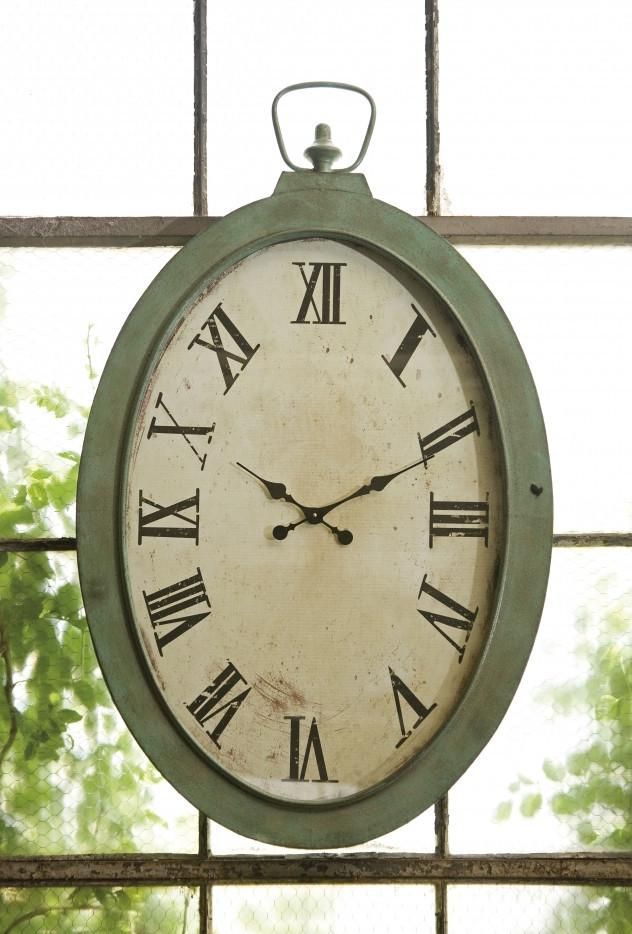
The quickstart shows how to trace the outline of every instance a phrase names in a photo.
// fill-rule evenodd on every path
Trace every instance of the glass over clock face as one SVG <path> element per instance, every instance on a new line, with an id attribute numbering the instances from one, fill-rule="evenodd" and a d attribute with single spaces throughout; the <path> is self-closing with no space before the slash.
<path id="1" fill-rule="evenodd" d="M 282 801 L 330 803 L 366 794 L 404 769 L 435 737 L 457 708 L 484 651 L 493 616 L 504 529 L 503 470 L 492 408 L 480 369 L 456 323 L 429 288 L 361 248 L 327 239 L 301 239 L 280 243 L 253 253 L 198 293 L 173 324 L 151 366 L 132 424 L 122 502 L 123 548 L 127 597 L 140 651 L 160 698 L 186 740 L 219 770 L 248 789 Z"/>

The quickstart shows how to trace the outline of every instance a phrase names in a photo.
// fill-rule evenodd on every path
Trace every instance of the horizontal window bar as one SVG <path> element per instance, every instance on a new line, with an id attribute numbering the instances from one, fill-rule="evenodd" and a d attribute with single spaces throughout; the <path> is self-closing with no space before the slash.
<path id="1" fill-rule="evenodd" d="M 217 217 L 186 216 L 182 217 L 0 217 L 0 247 L 94 247 L 99 246 L 120 247 L 182 245 L 195 235 L 217 221 Z M 418 219 L 446 238 L 461 243 L 519 243 L 523 244 L 549 242 L 578 243 L 632 243 L 632 217 L 547 217 L 425 216 Z"/>
<path id="2" fill-rule="evenodd" d="M 271 856 L 254 858 L 242 856 L 207 857 L 159 855 L 18 857 L 0 860 L 0 884 L 12 886 L 159 885 L 320 883 L 428 883 L 442 881 L 450 883 L 529 884 L 571 885 L 575 884 L 632 885 L 632 860 L 623 854 L 556 854 L 458 856 L 442 857 L 380 854 L 342 856 L 322 855 Z"/>
<path id="3" fill-rule="evenodd" d="M 614 533 L 591 532 L 593 533 L 563 533 L 553 535 L 553 547 L 632 547 L 632 533 L 625 532 Z M 0 552 L 69 551 L 76 550 L 76 538 L 10 538 L 0 539 Z"/>

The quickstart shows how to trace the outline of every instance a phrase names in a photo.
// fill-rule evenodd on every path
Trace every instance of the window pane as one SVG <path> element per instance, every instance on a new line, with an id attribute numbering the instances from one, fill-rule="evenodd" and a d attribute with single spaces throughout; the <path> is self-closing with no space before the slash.
<path id="1" fill-rule="evenodd" d="M 632 914 L 632 890 L 621 888 L 581 888 L 570 886 L 451 886 L 448 890 L 448 913 L 450 934 L 469 934 L 479 930 L 489 934 L 534 934 L 597 934 L 601 932 L 627 932 Z"/>
<path id="2" fill-rule="evenodd" d="M 431 886 L 382 885 L 378 886 L 356 885 L 339 886 L 335 885 L 281 885 L 277 886 L 217 886 L 213 888 L 213 921 L 215 934 L 398 934 L 409 930 L 428 931 L 434 930 L 434 892 Z"/>
<path id="3" fill-rule="evenodd" d="M 632 190 L 628 182 L 632 150 L 632 123 L 629 118 L 629 91 L 632 81 L 632 60 L 629 54 L 629 38 L 632 28 L 632 6 L 622 0 L 601 0 L 598 7 L 590 0 L 534 0 L 527 4 L 508 3 L 504 0 L 480 0 L 476 4 L 457 0 L 440 0 L 440 115 L 444 213 L 469 214 L 623 215 L 632 213 Z"/>
<path id="4" fill-rule="evenodd" d="M 419 817 L 391 833 L 361 845 L 336 850 L 336 854 L 357 852 L 412 853 L 433 853 L 435 847 L 434 824 L 434 809 L 430 808 Z M 292 852 L 285 848 L 269 845 L 237 835 L 218 824 L 212 822 L 210 831 L 211 851 L 214 855 L 242 854 L 257 855 L 282 854 Z M 315 851 L 300 850 L 299 853 L 307 855 Z"/>
<path id="5" fill-rule="evenodd" d="M 629 727 L 632 704 L 632 549 L 619 548 L 597 549 L 554 549 L 550 585 L 541 626 L 525 675 L 505 719 L 484 751 L 450 793 L 450 845 L 452 852 L 528 852 L 632 849 L 632 764 Z"/>
<path id="6" fill-rule="evenodd" d="M 117 886 L 113 888 L 102 887 L 62 888 L 10 888 L 0 889 L 0 919 L 8 924 L 4 931 L 18 931 L 22 934 L 111 934 L 122 932 L 146 932 L 159 931 L 163 934 L 195 934 L 199 929 L 199 898 L 197 890 L 178 887 L 168 888 L 124 888 Z"/>
<path id="7" fill-rule="evenodd" d="M 53 555 L 4 553 L 0 571 L 0 735 L 2 815 L 0 819 L 0 851 L 8 856 L 70 853 L 155 852 L 197 851 L 197 812 L 156 772 L 130 735 L 112 704 L 94 655 L 82 608 L 74 558 Z"/>
<path id="8" fill-rule="evenodd" d="M 26 505 L 37 513 L 30 527 L 28 522 L 3 533 L 7 538 L 15 535 L 72 534 L 74 518 L 74 482 L 76 478 L 76 459 L 81 447 L 85 418 L 107 355 L 123 322 L 150 281 L 176 250 L 161 247 L 157 249 L 0 249 L 0 416 L 5 442 L 0 453 L 3 494 L 11 502 L 22 495 L 19 488 L 26 486 Z M 56 493 L 51 487 L 63 485 Z"/>
<path id="9" fill-rule="evenodd" d="M 30 0 L 3 0 L 0 13 L 0 77 L 4 143 L 0 150 L 0 214 L 49 215 L 185 214 L 192 211 L 193 118 L 192 5 L 170 0 L 110 0 L 105 4 L 86 3 L 82 0 Z"/>
<path id="10" fill-rule="evenodd" d="M 424 210 L 425 139 L 424 8 L 417 0 L 402 0 L 395 4 L 367 4 L 358 0 L 324 0 L 304 16 L 292 0 L 278 0 L 273 4 L 211 4 L 208 15 L 209 214 L 223 214 L 242 204 L 270 195 L 283 168 L 270 121 L 270 108 L 274 95 L 287 85 L 310 80 L 323 79 L 363 86 L 376 101 L 378 115 L 373 142 L 362 168 L 375 196 L 418 214 Z M 352 150 L 358 151 L 367 120 L 360 97 L 330 90 L 325 101 L 320 94 L 297 92 L 281 102 L 279 111 L 293 161 L 303 165 L 302 151 L 313 141 L 316 122 L 330 123 L 334 142 L 344 150 L 340 166 L 353 161 Z M 344 103 L 345 96 L 360 101 L 359 112 Z M 398 53 L 384 57 L 387 51 L 396 48 Z"/>
<path id="11" fill-rule="evenodd" d="M 632 433 L 624 427 L 629 424 L 629 348 L 632 342 L 632 317 L 629 312 L 629 297 L 632 290 L 632 249 L 628 246 L 596 247 L 499 247 L 469 246 L 459 249 L 487 283 L 504 308 L 522 344 L 537 384 L 547 429 L 553 475 L 556 531 L 624 531 L 632 529 L 632 486 L 629 479 L 632 460 Z"/>

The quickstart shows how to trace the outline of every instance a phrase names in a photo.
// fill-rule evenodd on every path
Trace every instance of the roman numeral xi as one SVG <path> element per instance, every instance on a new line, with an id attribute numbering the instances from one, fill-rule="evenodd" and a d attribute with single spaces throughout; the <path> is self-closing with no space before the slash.
<path id="1" fill-rule="evenodd" d="M 260 346 L 259 344 L 253 347 L 244 336 L 223 309 L 220 302 L 204 323 L 201 329 L 188 346 L 189 351 L 195 345 L 199 345 L 215 353 L 225 385 L 224 395 L 230 390 L 241 372 L 250 361 Z M 228 350 L 224 345 L 224 340 L 228 335 L 235 349 Z M 239 372 L 234 372 L 231 366 L 231 362 L 240 366 Z M 225 333 L 223 338 L 220 325 Z"/>

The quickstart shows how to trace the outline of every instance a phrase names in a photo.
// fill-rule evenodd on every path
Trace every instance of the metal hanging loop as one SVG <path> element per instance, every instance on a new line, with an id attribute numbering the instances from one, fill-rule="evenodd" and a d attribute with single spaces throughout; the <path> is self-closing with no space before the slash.
<path id="1" fill-rule="evenodd" d="M 366 154 L 373 132 L 376 116 L 376 106 L 371 96 L 364 90 L 359 87 L 344 83 L 319 81 L 321 82 L 304 82 L 288 86 L 279 92 L 275 97 L 272 104 L 272 120 L 277 143 L 284 162 L 295 172 L 308 172 L 315 171 L 337 173 L 351 172 L 359 166 Z M 364 140 L 356 160 L 347 167 L 332 169 L 333 160 L 339 156 L 340 152 L 332 143 L 329 134 L 329 128 L 320 123 L 316 129 L 316 138 L 314 143 L 306 149 L 305 154 L 313 163 L 313 169 L 299 166 L 292 162 L 288 155 L 280 128 L 277 111 L 278 103 L 283 96 L 290 92 L 311 88 L 332 88 L 350 91 L 360 94 L 369 102 L 371 113 Z"/>

